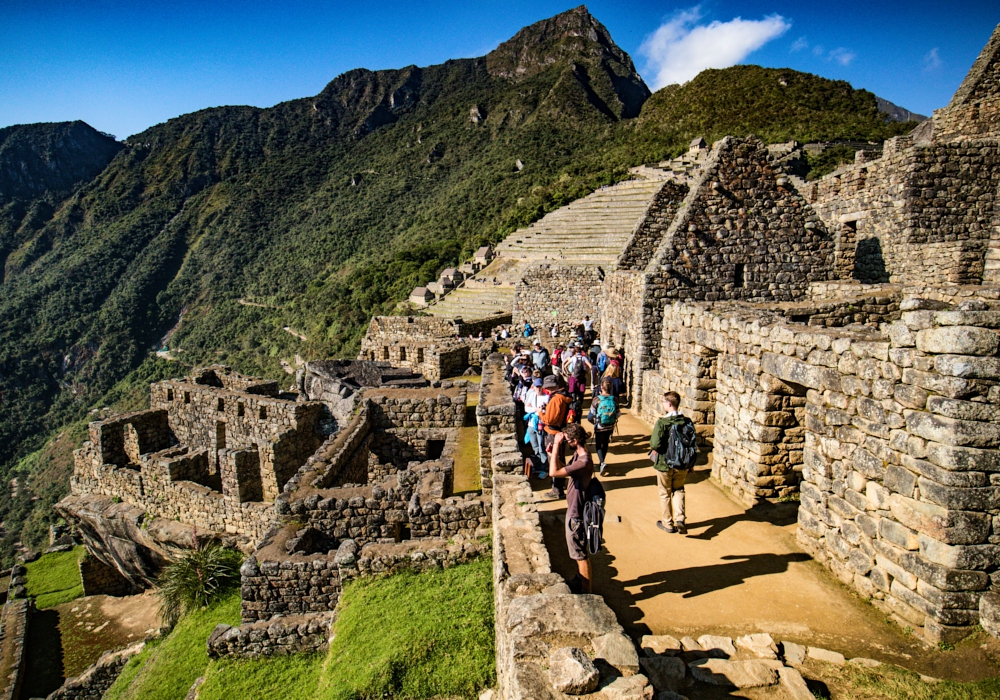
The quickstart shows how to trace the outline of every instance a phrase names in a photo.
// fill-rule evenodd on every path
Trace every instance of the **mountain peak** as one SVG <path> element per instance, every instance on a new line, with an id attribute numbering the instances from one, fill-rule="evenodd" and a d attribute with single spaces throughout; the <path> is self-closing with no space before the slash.
<path id="1" fill-rule="evenodd" d="M 500 45 L 486 56 L 486 68 L 492 76 L 519 82 L 554 67 L 560 67 L 584 78 L 586 92 L 600 93 L 608 108 L 619 117 L 629 117 L 637 115 L 643 103 L 652 94 L 637 72 L 630 56 L 616 45 L 607 29 L 582 5 L 548 19 L 542 20 L 522 29 L 510 39 Z"/>
<path id="2" fill-rule="evenodd" d="M 595 59 L 605 58 L 627 66 L 631 73 L 635 72 L 631 58 L 615 44 L 606 28 L 582 5 L 557 15 L 535 23 L 520 30 L 509 40 L 501 44 L 486 57 L 488 71 L 495 76 L 513 79 L 528 77 L 541 71 L 553 64 L 565 60 L 583 60 L 589 62 Z"/>

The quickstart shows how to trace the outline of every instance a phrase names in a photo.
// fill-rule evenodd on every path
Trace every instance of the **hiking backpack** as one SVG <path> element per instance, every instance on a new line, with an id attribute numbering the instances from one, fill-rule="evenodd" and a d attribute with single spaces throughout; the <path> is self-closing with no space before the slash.
<path id="1" fill-rule="evenodd" d="M 596 555 L 600 549 L 603 541 L 603 525 L 605 517 L 606 494 L 603 486 L 594 475 L 590 481 L 584 493 L 585 500 L 583 510 L 583 522 L 585 529 L 585 534 L 587 550 L 590 555 Z"/>
<path id="2" fill-rule="evenodd" d="M 696 432 L 693 423 L 686 417 L 683 423 L 672 425 L 669 431 L 666 448 L 662 455 L 667 465 L 672 469 L 689 470 L 693 468 L 699 452 L 697 444 Z"/>
<path id="3" fill-rule="evenodd" d="M 594 424 L 595 428 L 606 429 L 612 428 L 616 423 L 619 414 L 616 399 L 612 396 L 599 395 L 596 400 L 596 407 Z"/>

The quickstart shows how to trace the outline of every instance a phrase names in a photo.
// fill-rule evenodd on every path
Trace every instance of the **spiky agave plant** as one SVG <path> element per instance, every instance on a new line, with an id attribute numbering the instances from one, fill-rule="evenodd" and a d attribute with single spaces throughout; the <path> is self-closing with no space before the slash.
<path id="1" fill-rule="evenodd" d="M 196 548 L 182 556 L 179 560 L 165 567 L 157 581 L 158 593 L 161 603 L 161 617 L 167 625 L 173 626 L 183 613 L 209 604 L 219 593 L 227 589 L 238 580 L 241 555 L 237 552 L 223 547 L 216 543 L 198 544 Z"/>

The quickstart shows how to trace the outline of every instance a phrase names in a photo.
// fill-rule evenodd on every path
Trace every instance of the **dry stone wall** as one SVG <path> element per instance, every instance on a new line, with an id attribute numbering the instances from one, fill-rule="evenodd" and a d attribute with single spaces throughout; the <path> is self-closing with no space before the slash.
<path id="1" fill-rule="evenodd" d="M 84 596 L 105 595 L 119 597 L 133 594 L 137 592 L 137 588 L 133 583 L 123 576 L 117 568 L 110 566 L 93 556 L 87 556 L 80 559 L 78 564 Z"/>
<path id="2" fill-rule="evenodd" d="M 900 303 L 900 319 L 876 329 L 871 327 L 832 328 L 788 323 L 782 316 L 739 305 L 674 304 L 664 316 L 662 370 L 647 372 L 646 386 L 678 389 L 688 400 L 683 408 L 697 421 L 706 420 L 714 400 L 714 477 L 748 504 L 800 491 L 799 540 L 818 560 L 901 623 L 933 642 L 949 642 L 966 635 L 979 620 L 979 597 L 1000 579 L 1000 512 L 1000 436 L 994 435 L 999 415 L 993 408 L 1000 398 L 1000 307 L 970 299 L 953 307 L 941 301 L 907 297 Z M 706 358 L 715 362 L 715 387 L 708 380 Z"/>
<path id="3" fill-rule="evenodd" d="M 595 265 L 566 265 L 555 263 L 535 263 L 524 271 L 515 287 L 513 318 L 520 324 L 528 322 L 541 333 L 552 323 L 557 323 L 562 327 L 579 325 L 587 315 L 594 320 L 599 331 L 599 306 L 603 280 L 607 271 Z"/>
<path id="4" fill-rule="evenodd" d="M 637 226 L 625 248 L 617 259 L 615 267 L 619 270 L 644 271 L 655 254 L 689 192 L 689 186 L 669 181 L 665 181 L 655 195 L 643 219 Z"/>
<path id="5" fill-rule="evenodd" d="M 107 651 L 103 653 L 97 661 L 78 676 L 67 680 L 61 687 L 47 696 L 46 700 L 100 700 L 117 679 L 129 660 L 141 652 L 145 646 L 145 642 L 138 642 L 123 649 Z"/>
<path id="6" fill-rule="evenodd" d="M 503 433 L 511 433 L 515 431 L 515 405 L 508 385 L 503 378 L 505 366 L 501 354 L 493 354 L 485 361 L 481 379 L 479 400 L 476 410 L 478 429 L 481 485 L 483 494 L 492 492 L 493 462 L 491 447 L 491 439 L 494 434 Z"/>
<path id="7" fill-rule="evenodd" d="M 608 279 L 602 299 L 602 326 L 605 337 L 624 348 L 627 362 L 632 362 L 631 395 L 642 398 L 647 371 L 657 367 L 662 332 L 663 309 L 671 302 L 682 300 L 715 302 L 729 300 L 781 302 L 804 298 L 810 283 L 834 279 L 834 241 L 821 220 L 772 159 L 764 143 L 755 138 L 739 139 L 728 137 L 716 143 L 679 205 L 669 195 L 663 198 L 659 209 L 650 214 L 650 228 L 663 225 L 672 211 L 676 212 L 644 270 L 618 270 Z"/>
<path id="8" fill-rule="evenodd" d="M 510 313 L 480 320 L 467 322 L 436 317 L 394 316 L 375 317 L 370 321 L 358 359 L 390 363 L 393 367 L 410 369 L 421 374 L 432 381 L 458 376 L 470 366 L 480 366 L 482 351 L 492 349 L 491 335 L 495 327 L 512 323 Z M 485 337 L 486 341 L 469 340 L 481 334 Z"/>
<path id="9" fill-rule="evenodd" d="M 996 140 L 913 145 L 911 137 L 898 137 L 887 142 L 882 157 L 845 167 L 817 182 L 811 202 L 836 240 L 836 276 L 868 283 L 885 282 L 919 284 L 931 279 L 963 284 L 983 281 L 984 258 L 992 233 L 1000 223 L 995 207 L 996 192 L 1000 186 L 1000 155 Z"/>
<path id="10" fill-rule="evenodd" d="M 25 646 L 27 631 L 33 609 L 33 601 L 24 598 L 10 601 L 3 606 L 2 635 L 0 639 L 5 659 L 9 659 L 8 673 L 3 690 L 0 694 L 0 700 L 18 700 L 24 675 L 26 659 Z"/>

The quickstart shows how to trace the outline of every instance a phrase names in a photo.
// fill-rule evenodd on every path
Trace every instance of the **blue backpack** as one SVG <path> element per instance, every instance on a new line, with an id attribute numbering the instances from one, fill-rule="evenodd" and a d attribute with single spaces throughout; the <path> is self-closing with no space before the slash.
<path id="1" fill-rule="evenodd" d="M 596 407 L 594 424 L 596 428 L 607 429 L 614 427 L 619 415 L 617 404 L 614 396 L 609 396 L 599 395 L 596 400 Z"/>

